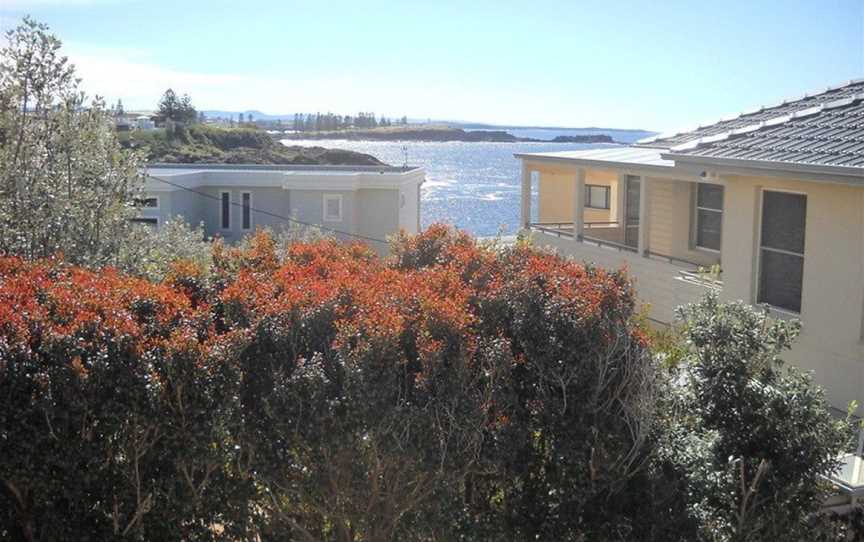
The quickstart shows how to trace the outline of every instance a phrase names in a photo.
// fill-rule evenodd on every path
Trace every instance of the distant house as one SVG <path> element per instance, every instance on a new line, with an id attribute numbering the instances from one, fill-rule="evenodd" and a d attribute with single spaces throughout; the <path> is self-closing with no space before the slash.
<path id="1" fill-rule="evenodd" d="M 825 388 L 830 402 L 843 411 L 851 400 L 864 405 L 864 81 L 857 81 L 677 134 L 652 138 L 627 147 L 616 146 L 580 151 L 516 155 L 522 162 L 522 223 L 534 232 L 537 243 L 557 248 L 560 252 L 610 268 L 626 267 L 635 281 L 639 300 L 649 308 L 649 317 L 661 326 L 674 322 L 673 307 L 699 299 L 707 290 L 718 290 L 722 299 L 766 305 L 776 318 L 800 318 L 803 332 L 785 359 L 813 373 L 816 382 Z M 537 208 L 532 210 L 532 186 L 537 195 Z"/>
<path id="2" fill-rule="evenodd" d="M 134 127 L 139 130 L 152 130 L 156 128 L 155 122 L 151 116 L 144 115 L 140 115 L 135 118 L 134 123 Z"/>
<path id="3" fill-rule="evenodd" d="M 145 189 L 137 221 L 158 227 L 171 217 L 180 216 L 193 226 L 203 222 L 206 236 L 221 236 L 232 243 L 255 230 L 256 226 L 284 227 L 293 224 L 313 224 L 341 239 L 363 241 L 382 253 L 386 251 L 386 238 L 402 230 L 415 234 L 420 228 L 420 188 L 426 177 L 423 169 L 407 167 L 270 165 L 162 164 L 147 166 Z"/>

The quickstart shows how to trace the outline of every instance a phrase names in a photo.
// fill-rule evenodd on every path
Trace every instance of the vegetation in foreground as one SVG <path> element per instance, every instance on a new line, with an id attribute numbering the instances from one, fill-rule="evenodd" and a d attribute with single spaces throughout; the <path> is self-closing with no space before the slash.
<path id="1" fill-rule="evenodd" d="M 846 539 L 861 533 L 819 512 L 829 488 L 824 479 L 851 432 L 847 423 L 833 420 L 821 393 L 804 374 L 785 367 L 778 357 L 797 335 L 797 327 L 740 304 L 719 304 L 714 297 L 682 310 L 681 336 L 652 347 L 633 312 L 633 292 L 626 276 L 579 265 L 521 244 L 503 248 L 483 245 L 441 226 L 395 242 L 391 259 L 380 260 L 362 246 L 342 246 L 330 240 L 278 242 L 263 232 L 236 250 L 205 242 L 194 228 L 174 222 L 156 232 L 132 228 L 141 154 L 120 148 L 102 101 L 85 102 L 55 40 L 43 26 L 28 20 L 10 34 L 0 64 L 0 253 L 0 364 L 0 540 L 324 540 L 328 541 L 667 540 L 737 541 Z"/>
<path id="2" fill-rule="evenodd" d="M 634 322 L 633 293 L 625 276 L 579 265 L 522 245 L 504 248 L 477 245 L 469 236 L 435 226 L 422 235 L 396 240 L 391 258 L 382 261 L 361 245 L 345 246 L 330 240 L 289 244 L 281 255 L 271 237 L 262 232 L 240 249 L 215 244 L 210 262 L 177 261 L 161 282 L 72 266 L 58 260 L 0 258 L 0 536 L 11 540 L 106 539 L 168 540 L 263 539 L 354 541 L 435 540 L 796 540 L 831 539 L 841 527 L 817 513 L 829 489 L 821 475 L 833 470 L 850 428 L 830 417 L 823 397 L 805 375 L 784 367 L 776 356 L 796 334 L 793 325 L 774 322 L 745 305 L 722 305 L 712 298 L 684 311 L 686 346 L 670 369 L 654 361 L 646 335 Z"/>

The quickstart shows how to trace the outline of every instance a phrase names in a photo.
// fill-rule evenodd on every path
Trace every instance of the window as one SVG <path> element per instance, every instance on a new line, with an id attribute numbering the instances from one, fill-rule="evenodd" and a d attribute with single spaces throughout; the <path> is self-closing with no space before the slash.
<path id="1" fill-rule="evenodd" d="M 324 206 L 323 217 L 324 221 L 342 221 L 342 195 L 325 194 L 323 198 Z"/>
<path id="2" fill-rule="evenodd" d="M 241 221 L 241 225 L 242 229 L 247 230 L 251 229 L 251 202 L 252 196 L 250 192 L 242 192 L 241 195 L 242 212 Z"/>
<path id="3" fill-rule="evenodd" d="M 153 227 L 158 227 L 158 218 L 152 217 L 137 217 L 129 220 L 133 223 L 141 224 Z"/>
<path id="4" fill-rule="evenodd" d="M 697 248 L 715 251 L 721 250 L 723 203 L 724 190 L 722 186 L 704 183 L 699 183 L 697 187 L 695 217 L 695 236 L 694 243 Z"/>
<path id="5" fill-rule="evenodd" d="M 230 229 L 230 208 L 231 204 L 230 197 L 230 192 L 224 191 L 220 193 L 221 201 L 221 229 Z"/>
<path id="6" fill-rule="evenodd" d="M 610 209 L 610 199 L 611 187 L 609 186 L 585 184 L 585 206 L 589 208 L 598 209 Z"/>
<path id="7" fill-rule="evenodd" d="M 159 209 L 159 201 L 158 197 L 154 196 L 145 196 L 147 197 L 136 198 L 135 203 L 136 207 L 142 208 L 146 208 Z"/>
<path id="8" fill-rule="evenodd" d="M 763 191 L 758 293 L 757 301 L 794 312 L 800 312 L 802 291 L 807 200 L 806 195 L 772 191 Z"/>

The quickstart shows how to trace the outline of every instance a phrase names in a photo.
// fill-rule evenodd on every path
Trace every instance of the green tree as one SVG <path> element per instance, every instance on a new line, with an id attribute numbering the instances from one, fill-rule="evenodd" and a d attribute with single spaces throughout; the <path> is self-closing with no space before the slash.
<path id="1" fill-rule="evenodd" d="M 714 294 L 703 301 L 680 310 L 684 323 L 684 336 L 689 353 L 683 358 L 677 380 L 674 421 L 669 424 L 671 434 L 669 455 L 687 474 L 691 510 L 701 523 L 705 539 L 731 541 L 794 540 L 814 540 L 820 509 L 832 489 L 823 477 L 838 468 L 837 456 L 849 446 L 852 433 L 849 422 L 833 418 L 821 389 L 813 385 L 810 375 L 785 365 L 779 357 L 798 335 L 800 324 L 771 318 L 768 312 L 742 303 L 720 303 Z"/>
<path id="2" fill-rule="evenodd" d="M 173 89 L 169 88 L 165 92 L 160 100 L 158 108 L 159 115 L 168 120 L 177 123 L 191 124 L 197 120 L 197 112 L 191 102 L 191 98 L 186 93 L 181 97 L 177 96 Z"/>
<path id="3" fill-rule="evenodd" d="M 111 112 L 99 96 L 89 101 L 79 89 L 74 67 L 60 51 L 62 42 L 44 25 L 26 17 L 18 27 L 6 33 L 7 44 L 0 55 L 0 251 L 35 258 L 63 252 L 68 260 L 79 263 L 100 264 L 109 262 L 129 226 L 128 219 L 136 212 L 131 204 L 140 186 L 138 155 L 122 150 L 116 138 Z"/>

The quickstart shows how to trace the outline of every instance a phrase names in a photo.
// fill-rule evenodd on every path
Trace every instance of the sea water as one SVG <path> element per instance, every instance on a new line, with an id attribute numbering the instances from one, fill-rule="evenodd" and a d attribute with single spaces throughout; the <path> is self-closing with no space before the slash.
<path id="1" fill-rule="evenodd" d="M 436 142 L 354 141 L 333 139 L 329 140 L 283 140 L 284 144 L 345 149 L 373 155 L 387 164 L 400 166 L 406 164 L 426 168 L 426 177 L 421 196 L 421 224 L 424 228 L 433 223 L 451 224 L 476 236 L 511 235 L 518 229 L 520 210 L 520 164 L 513 154 L 526 153 L 577 150 L 610 146 L 602 144 L 539 143 Z"/>

